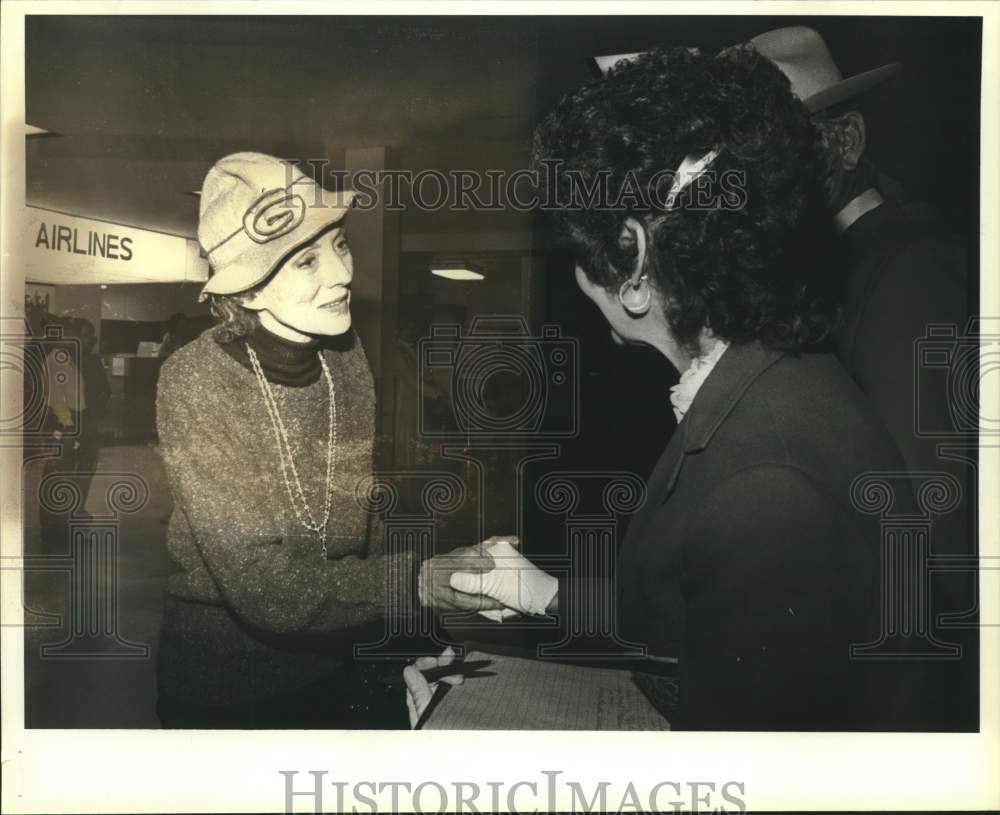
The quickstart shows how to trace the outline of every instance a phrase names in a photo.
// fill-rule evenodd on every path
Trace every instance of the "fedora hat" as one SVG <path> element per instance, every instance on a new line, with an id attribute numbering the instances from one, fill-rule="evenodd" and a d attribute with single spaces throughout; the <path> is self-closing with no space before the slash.
<path id="1" fill-rule="evenodd" d="M 290 253 L 345 216 L 355 196 L 354 191 L 331 192 L 324 189 L 288 162 L 262 153 L 242 152 L 223 157 L 210 169 L 202 185 L 198 232 L 199 243 L 208 259 L 212 274 L 198 298 L 204 300 L 210 294 L 228 295 L 246 291 L 266 279 Z"/>
<path id="2" fill-rule="evenodd" d="M 903 69 L 900 63 L 891 63 L 845 79 L 835 64 L 821 35 L 811 28 L 798 26 L 779 29 L 760 34 L 749 41 L 756 51 L 775 64 L 790 81 L 793 93 L 799 98 L 810 113 L 816 113 L 856 96 L 897 74 Z M 641 56 L 641 52 L 594 57 L 597 66 L 603 75 L 621 61 L 629 62 Z"/>
<path id="3" fill-rule="evenodd" d="M 816 113 L 859 95 L 902 71 L 901 63 L 891 63 L 845 78 L 835 64 L 821 35 L 811 28 L 798 26 L 769 31 L 752 38 L 750 42 L 759 53 L 772 61 L 789 79 L 793 91 L 810 113 Z"/>

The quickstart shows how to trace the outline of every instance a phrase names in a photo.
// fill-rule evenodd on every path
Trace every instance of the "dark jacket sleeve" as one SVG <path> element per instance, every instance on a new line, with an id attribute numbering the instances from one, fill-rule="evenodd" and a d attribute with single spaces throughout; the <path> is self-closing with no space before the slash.
<path id="1" fill-rule="evenodd" d="M 843 690 L 838 683 L 846 661 L 846 647 L 840 634 L 839 609 L 862 599 L 842 596 L 836 581 L 837 520 L 833 502 L 801 471 L 789 466 L 763 465 L 741 470 L 716 486 L 696 511 L 691 523 L 684 583 L 685 633 L 680 665 L 681 697 L 675 724 L 679 729 L 802 729 L 823 716 Z"/>
<path id="2" fill-rule="evenodd" d="M 386 615 L 390 600 L 395 610 L 409 609 L 412 578 L 412 556 L 408 553 L 391 556 L 346 556 L 329 560 L 321 559 L 318 542 L 308 557 L 301 548 L 282 538 L 269 537 L 260 530 L 268 527 L 253 499 L 256 490 L 285 490 L 280 480 L 262 483 L 237 462 L 232 447 L 216 423 L 206 420 L 205 409 L 195 409 L 195 397 L 167 375 L 161 379 L 157 408 L 157 421 L 162 453 L 177 508 L 182 514 L 200 556 L 224 601 L 241 620 L 253 627 L 274 634 L 331 632 L 362 625 Z"/>

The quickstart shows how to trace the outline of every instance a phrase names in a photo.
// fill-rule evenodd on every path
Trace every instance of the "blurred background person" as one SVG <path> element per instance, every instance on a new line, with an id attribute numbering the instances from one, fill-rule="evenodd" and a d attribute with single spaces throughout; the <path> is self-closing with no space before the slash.
<path id="1" fill-rule="evenodd" d="M 178 312 L 171 315 L 167 322 L 166 330 L 160 344 L 159 355 L 165 358 L 194 338 L 196 332 L 192 331 L 191 321 L 184 313 Z"/>
<path id="2" fill-rule="evenodd" d="M 910 468 L 915 471 L 935 469 L 940 465 L 935 440 L 918 437 L 915 431 L 914 375 L 916 370 L 915 345 L 933 324 L 952 324 L 963 330 L 969 315 L 966 296 L 967 260 L 960 246 L 949 239 L 948 230 L 930 208 L 911 205 L 907 208 L 879 191 L 881 176 L 866 152 L 869 136 L 860 107 L 864 94 L 897 74 L 903 67 L 893 62 L 843 79 L 820 34 L 807 27 L 790 27 L 758 35 L 750 43 L 787 75 L 794 91 L 812 115 L 817 128 L 824 171 L 826 206 L 838 237 L 837 273 L 844 290 L 843 318 L 836 334 L 838 356 L 877 408 Z M 923 395 L 920 411 L 936 426 L 950 424 L 947 389 Z"/>
<path id="3" fill-rule="evenodd" d="M 905 194 L 882 175 L 867 153 L 871 135 L 861 108 L 873 90 L 903 70 L 896 62 L 844 78 L 818 31 L 805 27 L 788 27 L 755 36 L 750 43 L 783 71 L 816 124 L 823 163 L 826 204 L 837 238 L 834 260 L 842 298 L 841 318 L 835 336 L 838 357 L 873 404 L 903 456 L 908 471 L 917 474 L 944 473 L 953 477 L 962 494 L 957 508 L 933 518 L 931 550 L 934 555 L 971 556 L 978 552 L 975 534 L 975 491 L 967 488 L 974 480 L 974 453 L 953 450 L 951 456 L 939 453 L 942 438 L 920 432 L 921 428 L 955 428 L 953 393 L 945 378 L 919 381 L 919 345 L 932 326 L 952 327 L 958 337 L 964 333 L 970 313 L 968 302 L 968 258 L 960 243 L 952 234 L 938 209 L 949 204 L 943 199 L 929 204 L 905 200 Z M 937 684 L 936 726 L 972 728 L 978 726 L 978 647 L 975 627 L 940 629 L 934 624 L 935 636 L 963 647 L 961 658 L 928 662 L 928 676 Z M 931 573 L 930 614 L 962 614 L 976 608 L 976 574 L 970 570 Z"/>
<path id="4" fill-rule="evenodd" d="M 48 478 L 61 474 L 69 479 L 81 493 L 78 514 L 82 512 L 93 471 L 88 471 L 87 463 L 92 455 L 96 464 L 96 447 L 84 441 L 85 427 L 89 430 L 91 423 L 87 402 L 87 392 L 81 371 L 84 357 L 81 336 L 81 321 L 69 316 L 61 316 L 47 321 L 46 330 L 58 329 L 60 341 L 52 342 L 45 357 L 46 394 L 45 399 L 46 408 L 45 425 L 53 440 L 59 446 L 56 455 L 46 460 L 42 472 L 39 513 L 39 525 L 42 541 L 47 547 L 68 548 L 69 544 L 66 538 L 68 527 L 65 512 L 52 512 L 45 496 L 44 484 Z"/>
<path id="5" fill-rule="evenodd" d="M 96 332 L 94 325 L 87 318 L 75 319 L 80 341 L 80 371 L 84 396 L 83 401 L 85 408 L 81 413 L 77 465 L 78 480 L 85 496 L 88 491 L 97 468 L 101 444 L 101 421 L 106 414 L 111 394 L 111 390 L 103 363 L 97 351 Z"/>

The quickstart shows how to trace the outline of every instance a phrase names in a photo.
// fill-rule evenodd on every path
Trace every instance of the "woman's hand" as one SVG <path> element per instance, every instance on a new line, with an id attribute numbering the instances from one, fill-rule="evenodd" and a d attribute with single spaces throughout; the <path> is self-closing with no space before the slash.
<path id="1" fill-rule="evenodd" d="M 437 657 L 421 657 L 412 664 L 404 668 L 403 675 L 407 687 L 406 699 L 411 729 L 415 727 L 438 687 L 438 682 L 428 683 L 421 671 L 440 666 L 450 665 L 454 660 L 455 656 L 453 649 L 449 646 Z M 460 684 L 465 680 L 461 674 L 446 676 L 439 681 L 454 685 Z"/>
<path id="2" fill-rule="evenodd" d="M 449 581 L 455 571 L 474 572 L 493 569 L 495 565 L 494 561 L 484 550 L 485 543 L 456 549 L 446 554 L 429 559 L 421 565 L 418 582 L 418 593 L 421 604 L 441 610 L 449 611 L 484 612 L 488 610 L 502 610 L 501 604 L 490 598 L 456 592 Z"/>
<path id="3" fill-rule="evenodd" d="M 491 598 L 505 607 L 502 613 L 485 615 L 495 619 L 502 619 L 509 615 L 508 610 L 531 615 L 543 615 L 557 606 L 558 584 L 557 579 L 538 568 L 515 548 L 518 542 L 516 537 L 497 537 L 484 542 L 484 549 L 496 566 L 491 570 L 477 573 L 467 572 L 454 572 L 450 578 L 450 584 L 453 589 L 464 594 Z"/>

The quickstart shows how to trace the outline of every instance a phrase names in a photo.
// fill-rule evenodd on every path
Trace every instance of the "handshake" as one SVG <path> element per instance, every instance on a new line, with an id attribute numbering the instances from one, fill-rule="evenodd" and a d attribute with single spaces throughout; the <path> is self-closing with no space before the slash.
<path id="1" fill-rule="evenodd" d="M 421 604 L 442 610 L 478 612 L 488 618 L 499 622 L 520 615 L 543 615 L 556 609 L 558 598 L 558 581 L 525 558 L 518 549 L 519 541 L 516 536 L 494 536 L 477 545 L 463 547 L 424 562 L 420 571 L 418 588 Z"/>
<path id="2" fill-rule="evenodd" d="M 516 536 L 494 536 L 475 546 L 463 547 L 423 562 L 419 576 L 418 591 L 421 604 L 442 610 L 476 612 L 497 622 L 520 615 L 542 615 L 557 608 L 558 598 L 558 581 L 538 568 L 518 551 L 519 542 Z M 461 674 L 445 676 L 439 682 L 429 683 L 422 671 L 445 667 L 453 662 L 455 653 L 449 648 L 438 657 L 423 657 L 404 669 L 403 677 L 407 687 L 406 699 L 411 727 L 418 727 L 434 697 L 447 690 L 447 686 L 461 684 L 463 680 Z"/>

